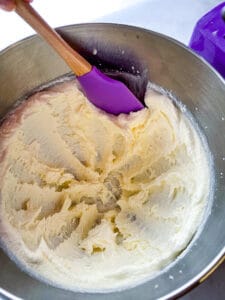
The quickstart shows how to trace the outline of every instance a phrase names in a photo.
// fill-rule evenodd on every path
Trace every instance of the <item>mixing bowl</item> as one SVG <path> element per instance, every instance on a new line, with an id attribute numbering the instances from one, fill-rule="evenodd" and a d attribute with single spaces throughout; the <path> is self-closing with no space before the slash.
<path id="1" fill-rule="evenodd" d="M 119 300 L 134 299 L 166 299 L 178 296 L 204 280 L 223 259 L 225 251 L 225 186 L 224 182 L 225 168 L 225 83 L 221 76 L 202 59 L 197 56 L 183 45 L 167 37 L 144 29 L 129 26 L 112 24 L 84 24 L 64 27 L 58 29 L 64 38 L 89 59 L 99 65 L 104 64 L 110 66 L 110 61 L 117 66 L 139 72 L 149 71 L 151 81 L 173 92 L 183 103 L 192 114 L 205 135 L 212 154 L 214 167 L 214 188 L 203 223 L 187 248 L 175 261 L 147 282 L 131 289 L 105 294 L 87 294 L 75 293 L 49 286 L 31 277 L 19 269 L 4 253 L 0 251 L 0 291 L 6 295 L 6 291 L 17 297 L 28 299 L 65 299 L 88 300 L 115 299 Z M 69 73 L 69 69 L 51 48 L 36 35 L 15 44 L 0 53 L 0 116 L 3 117 L 16 101 L 34 89 L 59 77 Z"/>

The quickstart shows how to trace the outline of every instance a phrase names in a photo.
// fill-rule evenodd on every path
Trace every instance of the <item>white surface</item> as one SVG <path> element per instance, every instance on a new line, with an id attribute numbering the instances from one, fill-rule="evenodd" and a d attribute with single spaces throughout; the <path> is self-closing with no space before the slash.
<path id="1" fill-rule="evenodd" d="M 54 27 L 71 24 L 86 22 L 109 22 L 124 23 L 143 27 L 157 31 L 173 37 L 187 44 L 194 26 L 198 19 L 215 5 L 224 1 L 212 0 L 123 0 L 84 0 L 80 1 L 76 0 L 65 0 L 61 1 L 49 0 L 34 0 L 33 5 L 42 16 L 48 20 L 49 24 Z M 30 27 L 13 12 L 11 13 L 0 11 L 0 51 L 14 42 L 19 40 L 34 33 Z"/>

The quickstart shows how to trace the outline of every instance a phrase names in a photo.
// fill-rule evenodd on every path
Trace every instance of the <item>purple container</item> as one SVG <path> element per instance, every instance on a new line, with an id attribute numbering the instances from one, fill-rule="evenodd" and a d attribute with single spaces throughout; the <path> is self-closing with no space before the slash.
<path id="1" fill-rule="evenodd" d="M 196 25 L 193 33 L 191 38 L 189 46 L 198 54 L 205 58 L 224 78 L 225 76 L 225 1 L 213 9 L 201 18 Z"/>

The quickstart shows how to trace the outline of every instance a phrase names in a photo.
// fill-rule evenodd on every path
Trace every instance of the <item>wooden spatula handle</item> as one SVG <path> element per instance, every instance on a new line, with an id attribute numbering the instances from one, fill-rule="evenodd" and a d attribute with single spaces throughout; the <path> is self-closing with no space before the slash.
<path id="1" fill-rule="evenodd" d="M 87 61 L 78 53 L 67 44 L 56 31 L 49 26 L 34 9 L 30 4 L 25 2 L 22 0 L 16 0 L 16 7 L 15 12 L 19 15 L 37 32 L 50 44 L 65 61 L 77 76 L 83 75 L 89 72 L 92 68 L 88 61 Z"/>

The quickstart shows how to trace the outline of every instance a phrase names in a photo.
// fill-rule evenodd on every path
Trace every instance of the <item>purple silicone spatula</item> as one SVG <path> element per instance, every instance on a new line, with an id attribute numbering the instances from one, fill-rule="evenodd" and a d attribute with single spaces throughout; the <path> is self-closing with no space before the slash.
<path id="1" fill-rule="evenodd" d="M 117 115 L 121 113 L 129 113 L 129 112 L 141 110 L 144 106 L 128 88 L 126 85 L 121 82 L 108 77 L 95 67 L 93 66 L 84 58 L 67 44 L 56 31 L 49 26 L 33 8 L 30 4 L 20 0 L 16 0 L 16 7 L 15 11 L 19 15 L 38 33 L 50 44 L 65 61 L 75 74 L 83 90 L 90 102 L 91 102 L 97 107 L 109 113 Z"/>

